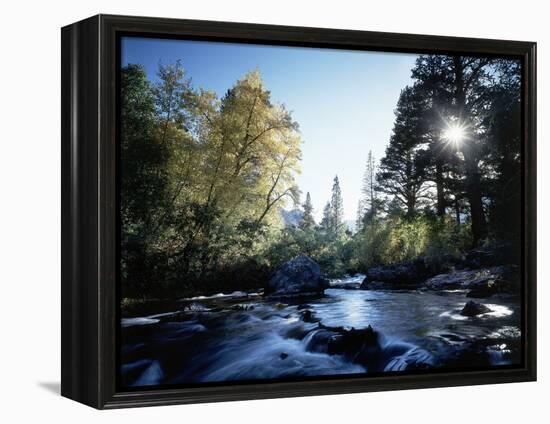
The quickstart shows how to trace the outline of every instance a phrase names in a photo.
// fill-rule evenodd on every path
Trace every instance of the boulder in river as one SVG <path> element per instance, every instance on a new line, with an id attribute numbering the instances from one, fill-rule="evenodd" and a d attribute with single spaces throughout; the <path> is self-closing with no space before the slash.
<path id="1" fill-rule="evenodd" d="M 496 293 L 515 293 L 520 284 L 514 284 L 510 281 L 519 281 L 516 267 L 512 266 L 495 266 L 493 267 L 471 270 L 461 270 L 437 275 L 427 280 L 424 284 L 424 288 L 431 290 L 454 290 L 458 289 L 471 290 L 471 297 L 486 297 Z"/>
<path id="2" fill-rule="evenodd" d="M 487 313 L 492 312 L 492 310 L 486 306 L 482 304 L 472 301 L 468 301 L 464 307 L 461 311 L 461 315 L 471 317 Z"/>
<path id="3" fill-rule="evenodd" d="M 328 347 L 331 340 L 336 336 L 338 336 L 338 333 L 320 327 L 310 331 L 303 339 L 304 344 L 307 351 L 311 352 L 324 353 L 328 353 Z"/>
<path id="4" fill-rule="evenodd" d="M 490 277 L 484 277 L 486 278 L 481 278 L 473 282 L 469 285 L 470 290 L 467 294 L 467 297 L 476 298 L 480 298 L 489 297 L 495 294 L 503 294 L 501 293 L 509 294 L 514 292 L 514 284 L 509 281 L 502 279 Z"/>
<path id="5" fill-rule="evenodd" d="M 270 280 L 269 285 L 266 291 L 269 295 L 282 297 L 293 296 L 316 295 L 323 294 L 324 290 L 329 287 L 329 281 L 323 276 L 319 265 L 306 255 L 300 255 L 281 266 Z"/>
<path id="6" fill-rule="evenodd" d="M 384 371 L 408 371 L 425 370 L 431 368 L 435 365 L 435 359 L 431 353 L 423 349 L 416 347 L 414 347 L 407 350 L 402 354 L 394 357 L 384 366 Z"/>
<path id="7" fill-rule="evenodd" d="M 302 311 L 300 315 L 302 320 L 307 323 L 315 323 L 320 321 L 314 314 L 310 309 L 306 309 Z"/>
<path id="8" fill-rule="evenodd" d="M 372 267 L 366 272 L 366 276 L 361 285 L 360 289 L 405 289 L 414 288 L 431 275 L 430 270 L 426 265 L 423 258 L 418 259 L 385 266 Z"/>
<path id="9" fill-rule="evenodd" d="M 364 350 L 369 349 L 380 349 L 378 333 L 370 326 L 363 329 L 356 329 L 354 328 L 348 329 L 341 327 L 329 327 L 321 324 L 320 328 L 326 329 L 338 333 L 328 341 L 328 354 L 337 354 L 348 355 L 355 358 Z"/>
<path id="10" fill-rule="evenodd" d="M 432 290 L 447 290 L 466 289 L 470 283 L 480 277 L 482 271 L 478 270 L 462 270 L 460 271 L 455 271 L 448 273 L 436 275 L 425 282 L 425 288 Z"/>

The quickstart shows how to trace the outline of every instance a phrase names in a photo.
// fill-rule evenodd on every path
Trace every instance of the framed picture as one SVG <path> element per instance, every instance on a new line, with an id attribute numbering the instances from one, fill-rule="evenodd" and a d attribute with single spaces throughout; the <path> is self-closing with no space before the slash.
<path id="1" fill-rule="evenodd" d="M 62 395 L 97 408 L 105 408 L 527 381 L 536 379 L 536 178 L 535 43 L 215 22 L 99 15 L 62 28 Z"/>

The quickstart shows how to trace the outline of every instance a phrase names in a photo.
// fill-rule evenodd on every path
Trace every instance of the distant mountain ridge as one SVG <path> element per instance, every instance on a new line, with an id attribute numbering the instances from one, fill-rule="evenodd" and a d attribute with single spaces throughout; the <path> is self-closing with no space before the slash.
<path id="1" fill-rule="evenodd" d="M 298 227 L 303 218 L 303 210 L 296 208 L 290 210 L 280 209 L 280 215 L 283 221 L 285 228 Z M 355 220 L 345 220 L 344 223 L 346 228 L 351 232 L 355 232 Z"/>
<path id="2" fill-rule="evenodd" d="M 298 227 L 303 217 L 303 210 L 296 208 L 289 210 L 281 209 L 280 212 L 281 217 L 286 228 Z"/>

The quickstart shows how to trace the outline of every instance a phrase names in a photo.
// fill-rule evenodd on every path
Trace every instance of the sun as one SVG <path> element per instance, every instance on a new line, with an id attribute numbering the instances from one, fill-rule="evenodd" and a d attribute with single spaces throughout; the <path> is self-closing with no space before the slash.
<path id="1" fill-rule="evenodd" d="M 443 133 L 443 138 L 449 142 L 454 144 L 455 146 L 459 146 L 466 139 L 467 135 L 466 127 L 456 123 L 454 123 L 447 126 Z"/>

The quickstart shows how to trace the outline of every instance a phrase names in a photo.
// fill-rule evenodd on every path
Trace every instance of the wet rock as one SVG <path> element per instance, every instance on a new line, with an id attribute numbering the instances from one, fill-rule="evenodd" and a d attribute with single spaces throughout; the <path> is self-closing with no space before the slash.
<path id="1" fill-rule="evenodd" d="M 484 297 L 499 292 L 513 293 L 517 288 L 519 284 L 513 284 L 509 281 L 519 281 L 516 267 L 512 266 L 496 266 L 494 267 L 477 269 L 475 270 L 461 270 L 438 275 L 429 279 L 424 283 L 423 287 L 429 290 L 452 290 L 461 289 L 474 291 L 472 297 Z"/>
<path id="2" fill-rule="evenodd" d="M 320 320 L 317 318 L 316 318 L 314 314 L 311 310 L 307 309 L 301 313 L 301 318 L 304 322 L 311 323 L 319 322 Z"/>
<path id="3" fill-rule="evenodd" d="M 301 340 L 309 334 L 310 330 L 308 327 L 306 330 L 305 326 L 300 323 L 298 325 L 294 325 L 289 328 L 285 336 L 288 338 L 297 340 Z"/>
<path id="4" fill-rule="evenodd" d="M 329 354 L 341 354 L 350 355 L 354 357 L 358 354 L 366 349 L 373 348 L 379 348 L 378 339 L 378 333 L 370 326 L 364 329 L 348 329 L 341 327 L 330 327 L 320 324 L 320 328 L 330 331 L 337 334 L 328 339 L 328 343 L 327 350 Z"/>
<path id="5" fill-rule="evenodd" d="M 309 333 L 304 339 L 306 346 L 306 350 L 334 355 L 341 355 L 345 357 L 351 362 L 360 365 L 373 372 L 389 371 L 422 370 L 435 366 L 435 361 L 431 353 L 408 343 L 393 342 L 384 346 L 380 341 L 380 334 L 370 326 L 362 329 L 329 326 L 319 323 L 319 328 Z"/>
<path id="6" fill-rule="evenodd" d="M 477 270 L 462 270 L 438 275 L 427 280 L 424 285 L 428 290 L 449 290 L 464 289 L 474 280 L 479 276 L 480 272 Z"/>
<path id="7" fill-rule="evenodd" d="M 207 311 L 210 309 L 208 308 L 202 304 L 197 302 L 191 302 L 187 304 L 183 307 L 184 312 L 185 311 L 194 312 L 202 312 Z"/>
<path id="8" fill-rule="evenodd" d="M 490 312 L 492 312 L 492 310 L 486 306 L 482 304 L 472 301 L 468 301 L 464 307 L 461 311 L 461 315 L 471 317 Z"/>
<path id="9" fill-rule="evenodd" d="M 285 263 L 275 274 L 270 280 L 269 285 L 266 289 L 266 293 L 272 296 L 279 296 L 283 297 L 290 296 L 316 295 L 323 294 L 325 289 L 329 287 L 329 281 L 323 276 L 319 265 L 306 255 L 301 255 Z"/>
<path id="10" fill-rule="evenodd" d="M 252 305 L 240 304 L 236 304 L 231 307 L 232 310 L 241 311 L 250 311 L 254 310 L 254 306 Z"/>
<path id="11" fill-rule="evenodd" d="M 289 356 L 288 353 L 284 352 L 283 351 L 280 355 L 280 359 L 284 360 Z"/>
<path id="12" fill-rule="evenodd" d="M 310 352 L 324 353 L 328 353 L 328 347 L 330 340 L 339 334 L 322 328 L 318 328 L 309 332 L 302 340 L 305 346 L 305 349 Z"/>
<path id="13" fill-rule="evenodd" d="M 402 289 L 415 288 L 423 281 L 430 276 L 433 275 L 430 270 L 426 265 L 424 259 L 420 259 L 408 261 L 391 265 L 375 267 L 371 268 L 366 272 L 366 276 L 360 287 L 362 289 Z"/>
<path id="14" fill-rule="evenodd" d="M 382 371 L 386 363 L 391 355 L 386 354 L 380 343 L 379 333 L 370 326 L 364 329 L 344 329 L 338 328 L 337 335 L 330 338 L 327 348 L 327 353 L 332 354 L 342 355 L 348 358 L 352 362 L 360 365 L 371 371 Z"/>
<path id="15" fill-rule="evenodd" d="M 447 357 L 443 359 L 443 366 L 451 368 L 466 367 L 483 367 L 499 365 L 519 364 L 521 361 L 521 340 L 499 339 L 488 338 L 486 339 L 476 340 L 469 343 L 465 343 L 461 347 L 450 352 Z"/>
<path id="16" fill-rule="evenodd" d="M 501 279 L 495 278 L 487 277 L 485 278 L 481 278 L 475 281 L 470 284 L 470 290 L 467 294 L 467 297 L 476 298 L 482 298 L 489 297 L 496 294 L 511 294 L 514 290 L 514 284 L 509 281 Z"/>
<path id="17" fill-rule="evenodd" d="M 384 367 L 384 371 L 410 371 L 425 370 L 434 367 L 435 361 L 432 355 L 426 350 L 415 347 L 408 350 L 404 353 L 391 359 Z"/>

